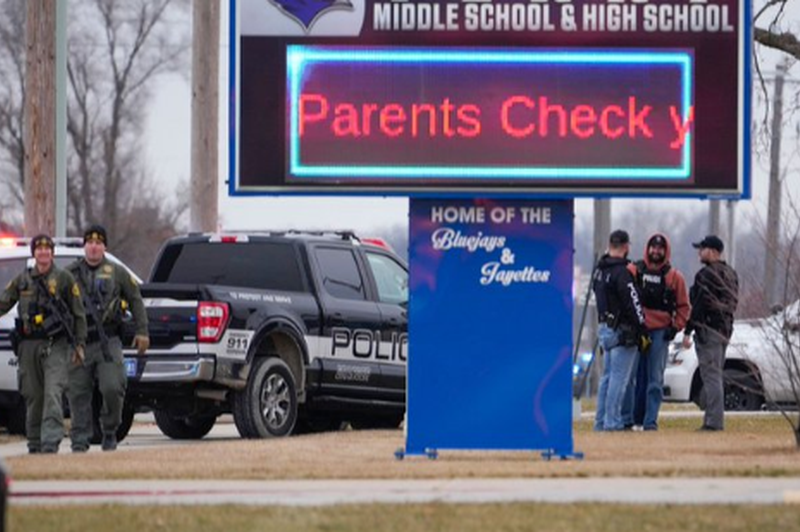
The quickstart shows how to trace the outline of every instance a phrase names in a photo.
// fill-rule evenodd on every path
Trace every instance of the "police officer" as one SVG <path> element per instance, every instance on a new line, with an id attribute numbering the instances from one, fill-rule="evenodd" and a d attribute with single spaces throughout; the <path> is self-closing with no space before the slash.
<path id="1" fill-rule="evenodd" d="M 704 408 L 704 421 L 699 431 L 720 431 L 724 429 L 724 397 L 723 370 L 726 350 L 733 331 L 734 314 L 738 304 L 738 276 L 734 269 L 721 258 L 724 248 L 723 241 L 715 235 L 708 235 L 702 241 L 692 244 L 698 251 L 700 260 L 704 265 L 696 274 L 690 294 L 692 308 L 689 322 L 686 327 L 683 342 L 683 348 L 691 348 L 693 332 L 695 337 L 697 356 L 701 378 L 703 382 L 701 402 Z"/>
<path id="2" fill-rule="evenodd" d="M 89 448 L 93 428 L 92 397 L 96 379 L 103 403 L 100 418 L 103 451 L 114 451 L 117 446 L 116 432 L 121 422 L 126 384 L 126 380 L 120 336 L 123 318 L 129 307 L 132 312 L 136 327 L 134 345 L 142 355 L 149 346 L 147 319 L 138 283 L 125 268 L 108 260 L 105 256 L 107 241 L 107 231 L 100 225 L 93 225 L 84 232 L 84 257 L 67 266 L 81 287 L 88 323 L 88 338 L 85 362 L 81 365 L 70 368 L 68 394 L 72 416 L 71 440 L 73 452 L 86 452 Z"/>
<path id="3" fill-rule="evenodd" d="M 663 383 L 669 344 L 678 332 L 684 328 L 690 313 L 689 298 L 685 280 L 681 272 L 670 263 L 671 247 L 668 238 L 662 233 L 655 233 L 648 239 L 643 259 L 629 265 L 629 269 L 633 275 L 640 290 L 642 304 L 645 314 L 646 325 L 652 344 L 647 354 L 638 357 L 623 407 L 623 420 L 626 426 L 640 425 L 645 430 L 657 430 L 659 412 L 663 398 Z"/>
<path id="4" fill-rule="evenodd" d="M 87 326 L 79 287 L 71 274 L 56 267 L 53 260 L 54 242 L 49 236 L 42 234 L 31 240 L 31 252 L 35 260 L 34 267 L 26 270 L 7 285 L 0 299 L 0 315 L 5 314 L 18 302 L 18 320 L 15 328 L 20 337 L 18 349 L 20 390 L 26 402 L 26 430 L 29 453 L 56 453 L 64 433 L 62 396 L 68 381 L 68 368 L 71 354 L 73 365 L 83 362 Z"/>
<path id="5" fill-rule="evenodd" d="M 624 395 L 631 376 L 639 349 L 647 350 L 649 340 L 645 331 L 645 319 L 638 290 L 631 273 L 627 268 L 630 240 L 626 231 L 616 230 L 610 234 L 608 252 L 599 260 L 593 280 L 593 287 L 599 316 L 598 339 L 605 353 L 605 369 L 600 382 L 595 423 L 595 431 L 615 431 L 624 429 L 622 410 Z"/>

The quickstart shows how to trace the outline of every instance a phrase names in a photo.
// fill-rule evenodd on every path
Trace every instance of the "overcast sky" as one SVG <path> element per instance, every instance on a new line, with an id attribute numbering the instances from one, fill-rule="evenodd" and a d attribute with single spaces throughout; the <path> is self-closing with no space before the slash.
<path id="1" fill-rule="evenodd" d="M 359 197 L 352 198 L 280 197 L 230 198 L 225 183 L 228 171 L 227 86 L 228 59 L 227 2 L 223 2 L 222 45 L 220 70 L 222 79 L 220 87 L 220 223 L 224 229 L 345 228 L 367 233 L 387 227 L 407 223 L 408 201 L 403 198 Z M 190 162 L 190 74 L 183 76 L 175 75 L 161 79 L 149 111 L 147 131 L 147 157 L 159 184 L 165 188 L 165 193 L 173 193 L 180 180 L 188 181 Z M 796 112 L 785 121 L 782 151 L 782 160 L 786 177 L 796 198 L 800 194 L 800 142 L 798 134 L 800 116 Z M 740 222 L 748 222 L 757 212 L 764 216 L 767 200 L 769 163 L 767 156 L 754 154 L 752 185 L 754 199 L 742 202 L 738 210 Z M 707 208 L 708 202 L 699 200 L 655 199 L 614 200 L 612 211 L 617 214 L 635 205 L 655 212 L 665 209 L 678 209 L 684 212 L 695 212 Z M 756 46 L 764 67 L 770 75 L 784 56 Z M 576 200 L 579 223 L 591 223 L 592 200 Z M 762 120 L 764 116 L 761 93 L 755 86 L 753 114 L 755 120 Z M 796 34 L 800 34 L 800 13 L 788 13 L 794 20 L 792 28 Z M 800 66 L 793 64 L 789 71 L 790 78 L 800 83 Z M 786 99 L 800 91 L 800 84 L 789 84 L 785 90 Z M 768 90 L 772 95 L 772 85 L 767 85 Z M 756 0 L 756 9 L 763 2 Z"/>

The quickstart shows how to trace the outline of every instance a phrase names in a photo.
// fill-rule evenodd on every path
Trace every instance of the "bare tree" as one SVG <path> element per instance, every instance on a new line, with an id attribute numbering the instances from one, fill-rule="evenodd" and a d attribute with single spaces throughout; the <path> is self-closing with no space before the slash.
<path id="1" fill-rule="evenodd" d="M 797 447 L 800 450 L 800 414 L 797 409 L 800 404 L 800 211 L 796 203 L 790 201 L 787 212 L 781 219 L 784 238 L 776 251 L 782 275 L 782 308 L 770 316 L 751 323 L 758 332 L 760 341 L 754 346 L 746 344 L 731 346 L 742 351 L 740 355 L 750 362 L 751 373 L 745 383 L 746 391 L 761 395 L 769 408 L 779 410 L 792 429 Z"/>
<path id="2" fill-rule="evenodd" d="M 4 214 L 18 210 L 23 205 L 24 186 L 25 155 L 23 129 L 24 120 L 25 72 L 25 0 L 6 0 L 0 4 L 0 77 L 3 81 L 0 85 L 0 173 L 3 177 L 0 181 L 0 188 L 4 193 L 0 194 L 0 208 Z"/>
<path id="3" fill-rule="evenodd" d="M 789 27 L 790 23 L 786 14 L 790 9 L 797 10 L 800 3 L 796 0 L 768 0 L 754 13 L 754 38 L 756 42 L 764 46 L 778 50 L 800 59 L 800 42 L 795 32 Z"/>
<path id="4" fill-rule="evenodd" d="M 141 142 L 145 115 L 143 111 L 150 96 L 150 84 L 157 76 L 175 70 L 184 64 L 188 49 L 188 32 L 177 31 L 169 22 L 170 13 L 187 14 L 186 0 L 84 0 L 74 5 L 71 14 L 67 76 L 70 89 L 67 123 L 68 134 L 73 149 L 68 158 L 69 196 L 69 219 L 72 231 L 77 232 L 88 223 L 101 222 L 109 229 L 115 252 L 142 271 L 155 249 L 142 250 L 142 235 L 152 231 L 161 235 L 169 226 L 173 232 L 179 214 L 187 208 L 187 200 L 166 201 L 164 191 L 155 192 L 143 159 Z"/>

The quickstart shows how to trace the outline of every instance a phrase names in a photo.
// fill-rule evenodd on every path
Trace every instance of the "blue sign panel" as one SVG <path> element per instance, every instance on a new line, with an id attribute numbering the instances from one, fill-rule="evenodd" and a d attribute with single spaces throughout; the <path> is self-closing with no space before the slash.
<path id="1" fill-rule="evenodd" d="M 549 450 L 562 455 L 572 454 L 571 348 L 572 321 L 573 239 L 572 227 L 573 209 L 572 201 L 411 199 L 410 231 L 410 343 L 408 369 L 406 454 L 421 454 L 440 449 Z"/>

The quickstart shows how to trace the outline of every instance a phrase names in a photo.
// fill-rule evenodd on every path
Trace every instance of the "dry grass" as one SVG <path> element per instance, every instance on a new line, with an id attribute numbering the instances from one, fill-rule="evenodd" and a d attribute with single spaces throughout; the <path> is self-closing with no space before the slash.
<path id="1" fill-rule="evenodd" d="M 174 532 L 247 531 L 293 531 L 402 532 L 427 530 L 469 532 L 542 530 L 555 531 L 591 530 L 598 532 L 617 532 L 719 530 L 734 532 L 779 530 L 783 532 L 800 531 L 800 507 L 772 506 L 680 506 L 575 504 L 565 505 L 543 504 L 496 504 L 474 505 L 440 504 L 368 505 L 304 508 L 271 507 L 259 508 L 236 506 L 202 507 L 144 507 L 106 506 L 11 508 L 9 526 L 12 531 L 39 532 L 84 532 L 88 530 L 112 530 L 116 532 L 166 531 Z"/>
<path id="2" fill-rule="evenodd" d="M 582 461 L 545 461 L 535 452 L 483 452 L 441 451 L 438 461 L 413 457 L 399 462 L 393 452 L 404 444 L 402 431 L 348 431 L 275 440 L 204 441 L 187 446 L 179 445 L 104 454 L 39 456 L 23 456 L 8 459 L 15 479 L 331 479 L 396 478 L 664 476 L 800 476 L 800 453 L 796 450 L 793 436 L 784 420 L 778 416 L 729 417 L 725 433 L 695 433 L 698 418 L 665 419 L 659 432 L 594 433 L 588 420 L 576 424 L 575 449 L 586 454 Z"/>

